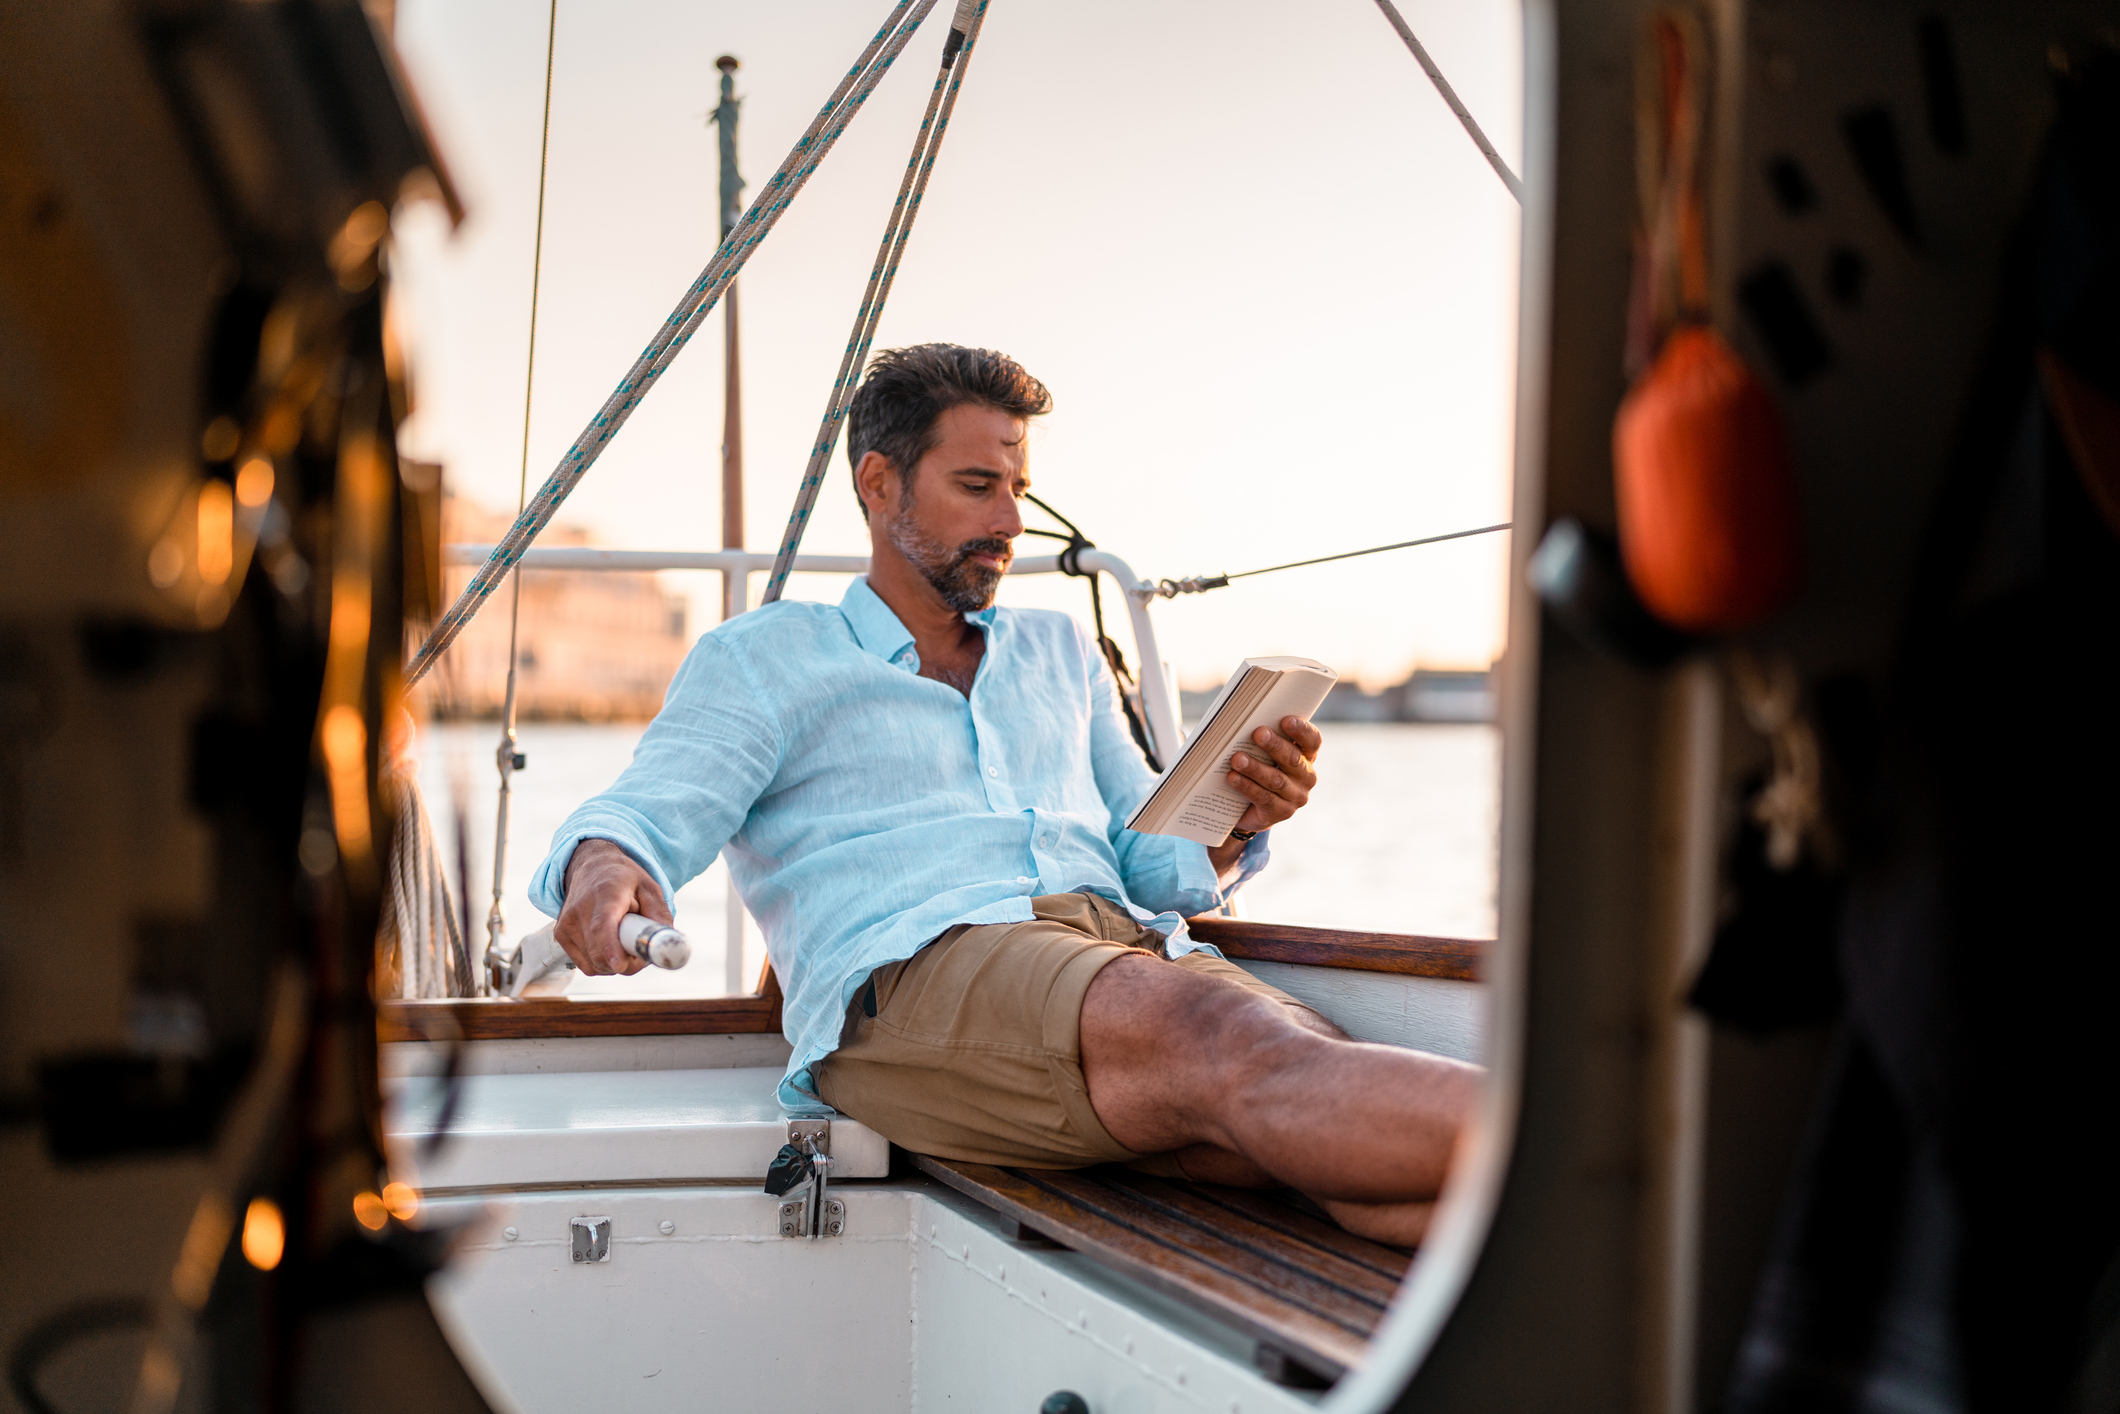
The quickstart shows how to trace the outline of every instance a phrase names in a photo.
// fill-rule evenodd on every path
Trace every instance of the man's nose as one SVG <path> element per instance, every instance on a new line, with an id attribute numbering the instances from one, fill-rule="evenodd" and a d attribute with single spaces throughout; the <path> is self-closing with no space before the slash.
<path id="1" fill-rule="evenodd" d="M 996 537 L 1011 540 L 1018 537 L 1023 532 L 1024 524 L 1020 505 L 1012 496 L 1003 502 L 1000 515 L 992 530 Z"/>

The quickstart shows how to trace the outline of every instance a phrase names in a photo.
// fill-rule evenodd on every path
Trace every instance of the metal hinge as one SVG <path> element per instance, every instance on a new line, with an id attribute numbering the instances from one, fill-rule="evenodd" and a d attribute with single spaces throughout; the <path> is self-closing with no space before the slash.
<path id="1" fill-rule="evenodd" d="M 789 1120 L 787 1147 L 781 1152 L 796 1151 L 803 1162 L 805 1175 L 779 1205 L 779 1228 L 782 1238 L 839 1237 L 845 1229 L 845 1210 L 843 1202 L 828 1197 L 830 1158 L 830 1120 L 820 1119 Z"/>
<path id="2" fill-rule="evenodd" d="M 573 1263 L 603 1263 L 611 1260 L 611 1218 L 607 1216 L 581 1216 L 570 1219 L 570 1258 Z"/>

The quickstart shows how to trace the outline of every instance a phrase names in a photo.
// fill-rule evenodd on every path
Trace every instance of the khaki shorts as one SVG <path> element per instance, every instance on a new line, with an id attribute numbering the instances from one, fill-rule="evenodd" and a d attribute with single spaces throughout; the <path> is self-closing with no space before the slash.
<path id="1" fill-rule="evenodd" d="M 937 1157 L 1000 1165 L 1058 1169 L 1145 1160 L 1110 1137 L 1091 1106 L 1080 1063 L 1080 1012 L 1091 981 L 1106 964 L 1140 949 L 1161 955 L 1163 936 L 1137 923 L 1126 910 L 1095 894 L 1075 893 L 1035 897 L 1031 922 L 952 927 L 911 958 L 878 968 L 849 1008 L 840 1048 L 812 1070 L 820 1098 L 904 1148 Z M 1235 985 L 1312 1016 L 1311 1009 L 1212 954 L 1196 951 L 1171 960 L 1173 965 Z M 1142 1167 L 1174 1172 L 1174 1164 L 1151 1159 Z"/>

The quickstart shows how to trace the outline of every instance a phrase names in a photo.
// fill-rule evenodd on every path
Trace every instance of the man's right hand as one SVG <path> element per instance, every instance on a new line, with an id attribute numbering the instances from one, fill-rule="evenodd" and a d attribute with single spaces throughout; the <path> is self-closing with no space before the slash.
<path id="1" fill-rule="evenodd" d="M 648 965 L 626 953 L 618 939 L 618 924 L 628 913 L 638 913 L 664 924 L 675 922 L 658 885 L 623 849 L 608 840 L 590 839 L 577 844 L 565 874 L 563 907 L 554 932 L 555 939 L 582 972 L 589 975 L 631 975 Z"/>

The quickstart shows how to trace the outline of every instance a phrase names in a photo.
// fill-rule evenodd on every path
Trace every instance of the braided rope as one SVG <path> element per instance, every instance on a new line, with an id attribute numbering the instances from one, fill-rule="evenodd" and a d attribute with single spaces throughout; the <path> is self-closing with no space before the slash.
<path id="1" fill-rule="evenodd" d="M 609 398 L 579 436 L 450 609 L 440 619 L 406 670 L 405 686 L 415 684 L 438 660 L 545 526 L 713 308 L 726 288 L 795 198 L 935 4 L 937 0 L 900 0 L 794 147 Z"/>
<path id="2" fill-rule="evenodd" d="M 416 765 L 410 758 L 393 758 L 384 767 L 384 797 L 396 820 L 387 875 L 386 901 L 378 932 L 380 954 L 388 970 L 395 971 L 400 982 L 394 995 L 407 998 L 472 997 L 480 991 L 434 830 L 419 787 Z"/>
<path id="3" fill-rule="evenodd" d="M 839 436 L 946 131 L 989 0 L 959 0 L 950 38 L 892 211 L 831 392 L 763 598 L 762 603 L 777 602 L 784 590 Z"/>

